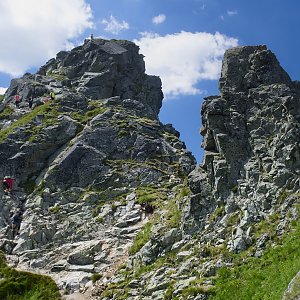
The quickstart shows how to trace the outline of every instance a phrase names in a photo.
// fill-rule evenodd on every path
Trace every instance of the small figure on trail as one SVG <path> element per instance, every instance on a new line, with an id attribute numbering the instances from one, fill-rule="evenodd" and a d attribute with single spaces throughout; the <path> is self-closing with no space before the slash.
<path id="1" fill-rule="evenodd" d="M 51 100 L 55 100 L 55 93 L 52 91 L 51 90 L 50 95 Z"/>
<path id="2" fill-rule="evenodd" d="M 18 234 L 19 236 L 19 232 L 21 224 L 23 217 L 23 210 L 24 209 L 20 208 L 13 214 L 11 221 L 12 221 L 12 226 L 13 240 Z"/>
<path id="3" fill-rule="evenodd" d="M 9 176 L 5 176 L 2 180 L 3 190 L 6 195 L 7 195 L 12 192 L 13 180 L 14 179 Z"/>
<path id="4" fill-rule="evenodd" d="M 93 40 L 94 39 L 93 34 L 91 34 L 90 39 Z"/>
<path id="5" fill-rule="evenodd" d="M 21 98 L 19 94 L 16 94 L 14 98 L 15 100 L 15 104 L 16 108 L 19 108 L 19 103 L 20 105 Z"/>
<path id="6" fill-rule="evenodd" d="M 30 96 L 28 100 L 27 100 L 29 108 L 31 109 L 33 104 L 33 98 L 31 95 L 31 98 Z"/>

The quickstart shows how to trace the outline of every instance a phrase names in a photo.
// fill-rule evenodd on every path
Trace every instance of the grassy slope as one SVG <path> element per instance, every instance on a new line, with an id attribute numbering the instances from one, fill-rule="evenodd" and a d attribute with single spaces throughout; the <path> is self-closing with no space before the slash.
<path id="1" fill-rule="evenodd" d="M 50 277 L 34 274 L 28 272 L 16 271 L 15 269 L 8 267 L 6 263 L 4 254 L 0 251 L 0 299 L 3 300 L 57 300 L 61 299 L 58 289 L 54 281 Z"/>
<path id="2" fill-rule="evenodd" d="M 285 237 L 281 242 L 281 244 L 267 250 L 263 256 L 259 258 L 252 257 L 240 262 L 240 265 L 235 266 L 233 269 L 227 268 L 220 269 L 217 275 L 216 284 L 214 294 L 208 299 L 221 300 L 229 299 L 234 300 L 246 299 L 256 300 L 267 299 L 272 300 L 281 299 L 283 294 L 291 280 L 300 269 L 300 223 L 298 226 Z M 237 261 L 239 260 L 237 256 Z"/>

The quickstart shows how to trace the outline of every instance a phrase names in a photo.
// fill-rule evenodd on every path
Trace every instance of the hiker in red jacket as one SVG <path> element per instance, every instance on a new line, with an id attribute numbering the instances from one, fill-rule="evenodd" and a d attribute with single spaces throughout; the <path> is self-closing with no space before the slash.
<path id="1" fill-rule="evenodd" d="M 4 193 L 7 194 L 12 192 L 13 180 L 14 179 L 8 176 L 6 176 L 2 179 L 3 189 Z"/>

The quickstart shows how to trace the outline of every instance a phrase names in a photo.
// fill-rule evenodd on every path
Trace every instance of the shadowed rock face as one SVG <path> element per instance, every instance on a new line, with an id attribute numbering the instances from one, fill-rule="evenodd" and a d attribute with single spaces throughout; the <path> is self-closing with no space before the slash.
<path id="1" fill-rule="evenodd" d="M 221 76 L 219 83 L 221 96 L 212 96 L 206 98 L 201 110 L 202 122 L 203 147 L 205 151 L 202 165 L 190 174 L 190 185 L 193 192 L 191 204 L 192 218 L 186 218 L 198 224 L 198 228 L 203 228 L 207 221 L 207 215 L 213 213 L 217 207 L 224 207 L 228 218 L 235 213 L 239 216 L 232 232 L 236 232 L 228 241 L 229 248 L 238 252 L 244 249 L 253 242 L 249 229 L 254 223 L 264 219 L 266 214 L 270 213 L 278 203 L 281 194 L 291 195 L 299 189 L 299 182 L 300 150 L 298 140 L 300 132 L 300 111 L 299 86 L 297 82 L 292 82 L 288 75 L 281 67 L 274 54 L 264 46 L 247 46 L 234 48 L 226 51 L 223 62 Z M 224 220 L 218 222 L 220 231 L 228 225 Z M 226 239 L 223 233 L 219 235 L 215 234 L 215 239 Z"/>
<path id="2" fill-rule="evenodd" d="M 24 100 L 30 96 L 38 97 L 42 96 L 55 86 L 53 79 L 59 80 L 63 86 L 71 88 L 73 92 L 77 92 L 91 99 L 103 99 L 111 97 L 118 96 L 122 99 L 134 99 L 143 103 L 151 107 L 153 114 L 157 116 L 162 103 L 163 96 L 161 88 L 161 81 L 159 77 L 145 74 L 145 65 L 143 59 L 143 55 L 139 54 L 139 47 L 133 43 L 128 41 L 94 39 L 92 40 L 86 40 L 84 44 L 69 51 L 62 51 L 57 54 L 56 58 L 50 60 L 34 75 L 26 74 L 20 79 L 13 79 L 11 85 L 6 94 L 6 99 L 10 99 L 18 92 Z M 49 85 L 46 89 L 44 85 Z"/>

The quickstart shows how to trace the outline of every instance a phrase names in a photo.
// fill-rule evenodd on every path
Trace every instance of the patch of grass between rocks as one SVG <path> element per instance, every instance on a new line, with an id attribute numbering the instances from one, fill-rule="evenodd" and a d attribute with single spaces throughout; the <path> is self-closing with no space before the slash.
<path id="1" fill-rule="evenodd" d="M 215 288 L 214 295 L 208 298 L 212 300 L 223 300 L 227 299 L 238 300 L 243 299 L 260 300 L 258 299 L 272 300 L 281 299 L 284 291 L 286 290 L 289 283 L 300 269 L 300 223 L 298 222 L 297 227 L 284 237 L 279 244 L 265 251 L 264 255 L 259 258 L 252 257 L 244 258 L 242 263 L 238 263 L 232 268 L 225 267 L 220 269 L 217 274 L 217 278 L 215 282 Z M 241 254 L 235 256 L 234 260 L 238 262 Z"/>
<path id="2" fill-rule="evenodd" d="M 0 274 L 1 278 L 0 283 L 0 299 L 11 300 L 58 300 L 62 298 L 54 281 L 50 277 L 16 270 L 7 266 L 4 254 L 0 251 Z"/>

